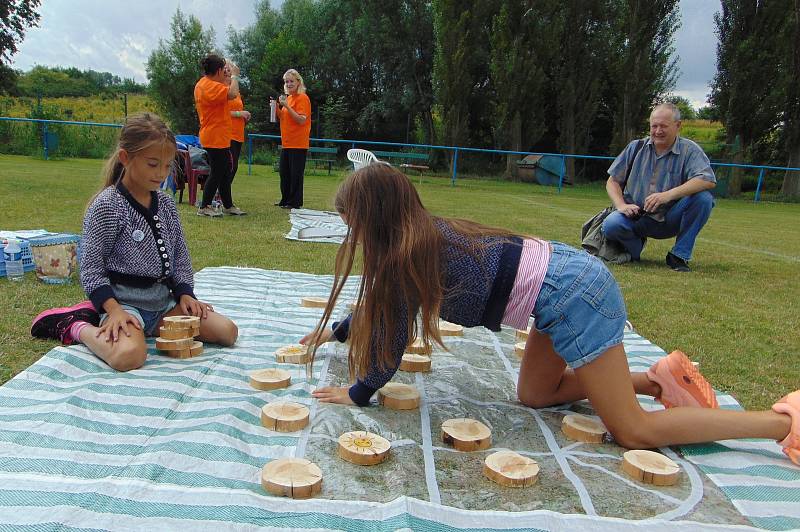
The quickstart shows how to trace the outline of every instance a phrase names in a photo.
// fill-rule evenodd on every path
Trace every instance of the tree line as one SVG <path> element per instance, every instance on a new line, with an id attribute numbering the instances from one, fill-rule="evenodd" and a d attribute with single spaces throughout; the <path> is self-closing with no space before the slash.
<path id="1" fill-rule="evenodd" d="M 123 78 L 108 72 L 100 72 L 92 70 L 82 70 L 72 67 L 47 67 L 38 65 L 26 72 L 9 69 L 5 75 L 2 92 L 12 96 L 31 97 L 84 97 L 125 93 L 144 94 L 147 89 L 146 85 L 137 82 L 130 78 Z"/>

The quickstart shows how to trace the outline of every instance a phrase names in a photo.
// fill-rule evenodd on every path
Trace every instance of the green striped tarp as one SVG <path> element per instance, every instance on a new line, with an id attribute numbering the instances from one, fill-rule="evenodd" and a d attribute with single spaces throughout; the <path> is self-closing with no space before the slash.
<path id="1" fill-rule="evenodd" d="M 295 341 L 313 328 L 322 311 L 298 306 L 301 295 L 327 296 L 331 277 L 243 268 L 210 268 L 197 273 L 197 294 L 238 323 L 241 337 L 234 348 L 207 347 L 201 357 L 177 361 L 152 352 L 144 368 L 126 373 L 113 372 L 81 346 L 58 347 L 0 388 L 0 530 L 229 530 L 319 528 L 353 530 L 712 530 L 756 526 L 779 530 L 799 527 L 800 471 L 783 458 L 773 441 L 724 442 L 682 449 L 686 459 L 665 448 L 685 472 L 677 486 L 663 489 L 637 484 L 618 472 L 620 449 L 613 445 L 584 446 L 564 439 L 557 428 L 566 410 L 589 412 L 585 403 L 540 410 L 525 409 L 516 402 L 514 385 L 518 364 L 513 353 L 513 330 L 497 334 L 478 328 L 448 342 L 449 352 L 436 352 L 431 374 L 398 374 L 397 380 L 415 383 L 422 396 L 420 411 L 406 412 L 316 404 L 308 394 L 317 384 L 346 383 L 346 351 L 332 343 L 322 351 L 308 382 L 305 367 L 275 363 L 273 351 Z M 270 460 L 285 456 L 305 456 L 323 469 L 323 491 L 316 498 L 303 501 L 269 496 L 260 485 L 260 468 Z M 481 477 L 480 467 L 487 452 L 508 447 L 535 458 L 542 468 L 538 484 L 523 491 L 500 487 Z M 361 429 L 380 433 L 393 443 L 390 459 L 372 468 L 352 465 L 335 457 L 335 438 L 343 431 Z M 476 453 L 456 453 L 438 440 L 441 419 L 461 415 L 481 419 L 493 428 L 493 449 Z M 311 408 L 311 423 L 304 430 L 286 435 L 262 428 L 259 409 L 268 401 L 284 399 L 304 403 Z M 273 392 L 254 391 L 247 382 L 250 370 L 280 366 L 292 373 L 291 387 Z M 664 352 L 632 332 L 625 338 L 632 368 L 644 368 Z M 352 283 L 338 304 L 342 315 L 354 292 Z M 724 408 L 739 407 L 729 395 L 719 395 Z M 641 399 L 647 408 L 660 408 L 651 401 Z"/>

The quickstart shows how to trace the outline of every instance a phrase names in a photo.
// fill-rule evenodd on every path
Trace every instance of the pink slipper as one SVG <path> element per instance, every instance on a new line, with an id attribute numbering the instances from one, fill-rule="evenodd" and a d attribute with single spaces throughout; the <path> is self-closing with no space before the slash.
<path id="1" fill-rule="evenodd" d="M 800 465 L 800 390 L 789 394 L 772 406 L 772 410 L 777 413 L 789 415 L 792 421 L 790 430 L 786 438 L 778 442 L 783 447 L 783 451 L 795 465 Z"/>
<path id="2" fill-rule="evenodd" d="M 657 362 L 647 371 L 647 377 L 661 387 L 661 395 L 656 399 L 667 408 L 680 407 L 685 406 L 707 408 L 719 408 L 713 388 L 694 366 L 686 355 L 680 351 L 674 351 Z"/>

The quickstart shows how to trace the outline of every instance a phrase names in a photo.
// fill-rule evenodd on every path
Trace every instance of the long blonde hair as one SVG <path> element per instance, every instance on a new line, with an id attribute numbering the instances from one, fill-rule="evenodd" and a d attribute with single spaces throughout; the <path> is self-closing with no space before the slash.
<path id="1" fill-rule="evenodd" d="M 303 78 L 296 69 L 290 69 L 285 72 L 283 76 L 292 75 L 297 80 L 298 84 L 298 91 L 297 89 L 298 94 L 306 94 L 306 87 Z M 287 93 L 284 83 L 284 93 L 288 95 L 288 91 Z"/>
<path id="2" fill-rule="evenodd" d="M 118 183 L 124 174 L 124 167 L 119 159 L 119 149 L 123 149 L 133 157 L 138 152 L 148 148 L 157 143 L 166 143 L 174 148 L 176 144 L 175 137 L 173 133 L 159 116 L 148 112 L 130 115 L 121 129 L 118 141 L 104 165 L 102 173 L 103 181 L 101 190 Z"/>
<path id="3" fill-rule="evenodd" d="M 405 307 L 408 338 L 420 338 L 427 344 L 436 343 L 443 346 L 438 326 L 439 314 L 444 295 L 444 272 L 441 263 L 441 255 L 445 241 L 436 223 L 445 222 L 455 231 L 468 237 L 464 250 L 480 260 L 481 250 L 486 244 L 479 238 L 488 236 L 511 237 L 510 232 L 465 220 L 436 218 L 425 209 L 414 186 L 407 176 L 389 165 L 374 163 L 351 173 L 341 185 L 335 199 L 335 208 L 347 221 L 348 231 L 336 257 L 333 284 L 328 302 L 311 342 L 312 362 L 318 346 L 321 332 L 327 326 L 337 299 L 352 269 L 360 245 L 363 270 L 350 329 L 349 365 L 350 377 L 365 377 L 371 365 L 371 349 L 377 350 L 376 364 L 381 368 L 395 367 L 396 362 L 391 352 L 391 340 L 396 334 L 398 308 Z M 420 332 L 415 319 L 418 308 L 420 312 Z"/>

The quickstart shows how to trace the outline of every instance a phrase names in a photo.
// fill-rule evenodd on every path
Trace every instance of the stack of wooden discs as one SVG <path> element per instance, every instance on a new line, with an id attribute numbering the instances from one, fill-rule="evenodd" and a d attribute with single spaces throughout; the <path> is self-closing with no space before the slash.
<path id="1" fill-rule="evenodd" d="M 289 386 L 291 379 L 290 373 L 284 370 L 276 368 L 269 368 L 255 371 L 250 374 L 250 385 L 259 390 L 268 391 Z"/>
<path id="2" fill-rule="evenodd" d="M 562 420 L 562 432 L 571 440 L 587 443 L 602 443 L 608 431 L 602 422 L 579 414 L 571 414 L 566 416 Z"/>
<path id="3" fill-rule="evenodd" d="M 311 308 L 324 308 L 327 306 L 328 300 L 327 298 L 313 296 L 301 297 L 301 306 Z"/>
<path id="4" fill-rule="evenodd" d="M 409 410 L 419 408 L 420 396 L 416 388 L 410 385 L 390 382 L 378 390 L 378 397 L 379 403 L 387 408 L 398 410 Z"/>
<path id="5" fill-rule="evenodd" d="M 414 372 L 426 372 L 431 370 L 431 357 L 424 355 L 409 353 L 405 353 L 402 358 L 399 368 L 401 371 Z"/>
<path id="6" fill-rule="evenodd" d="M 463 326 L 440 319 L 438 324 L 440 336 L 463 336 Z"/>
<path id="7" fill-rule="evenodd" d="M 406 352 L 414 354 L 418 354 L 429 355 L 432 353 L 432 345 L 424 343 L 422 339 L 414 339 L 414 341 L 409 344 L 406 349 Z"/>
<path id="8" fill-rule="evenodd" d="M 391 445 L 389 441 L 379 435 L 363 431 L 353 431 L 342 434 L 338 440 L 338 455 L 343 459 L 349 462 L 360 465 L 374 465 L 383 462 L 388 456 Z"/>
<path id="9" fill-rule="evenodd" d="M 673 485 L 677 482 L 680 468 L 673 460 L 659 453 L 646 450 L 632 450 L 624 453 L 623 458 L 622 468 L 624 472 L 633 478 L 642 482 L 652 484 L 659 486 L 668 486 Z"/>
<path id="10" fill-rule="evenodd" d="M 491 446 L 492 438 L 490 429 L 485 425 L 479 421 L 467 418 L 456 418 L 447 420 L 442 425 L 441 437 L 443 442 L 452 445 L 456 450 L 468 452 L 487 449 Z"/>
<path id="11" fill-rule="evenodd" d="M 203 342 L 195 341 L 194 337 L 199 335 L 200 318 L 195 316 L 168 316 L 163 319 L 164 324 L 159 330 L 160 336 L 155 340 L 156 348 L 162 351 L 168 356 L 183 359 L 190 358 L 201 354 L 203 350 Z"/>
<path id="12" fill-rule="evenodd" d="M 305 364 L 310 361 L 310 356 L 307 350 L 307 346 L 299 344 L 294 344 L 282 347 L 275 351 L 276 361 L 282 363 Z"/>
<path id="13" fill-rule="evenodd" d="M 501 485 L 508 487 L 526 487 L 535 484 L 538 478 L 539 467 L 536 461 L 509 450 L 504 450 L 493 453 L 486 457 L 484 464 L 483 471 L 484 475 L 491 480 Z"/>
<path id="14" fill-rule="evenodd" d="M 270 461 L 262 468 L 261 483 L 265 490 L 275 495 L 301 499 L 309 498 L 321 491 L 322 473 L 319 467 L 307 459 L 287 457 Z"/>
<path id="15" fill-rule="evenodd" d="M 306 406 L 292 402 L 273 402 L 262 407 L 261 416 L 262 425 L 267 428 L 279 432 L 292 432 L 303 429 L 309 423 L 310 411 Z"/>

